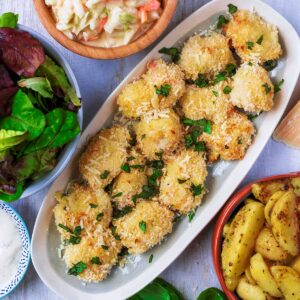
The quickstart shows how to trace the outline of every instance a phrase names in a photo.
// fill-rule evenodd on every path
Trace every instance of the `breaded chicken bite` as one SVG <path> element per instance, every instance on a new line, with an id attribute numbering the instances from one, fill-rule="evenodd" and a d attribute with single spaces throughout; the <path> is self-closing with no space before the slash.
<path id="1" fill-rule="evenodd" d="M 168 64 L 161 59 L 156 60 L 152 61 L 148 64 L 148 70 L 143 76 L 144 80 L 154 89 L 159 96 L 159 109 L 171 108 L 175 105 L 177 101 L 184 93 L 185 87 L 184 75 L 179 66 L 172 63 Z"/>
<path id="2" fill-rule="evenodd" d="M 253 61 L 262 63 L 263 62 L 276 59 L 282 54 L 282 49 L 279 40 L 278 30 L 275 26 L 266 22 L 258 15 L 244 10 L 240 10 L 233 14 L 232 18 L 228 24 L 224 27 L 227 37 L 231 39 L 234 48 L 243 61 Z"/>
<path id="3" fill-rule="evenodd" d="M 87 282 L 98 282 L 103 280 L 109 275 L 111 268 L 118 262 L 118 255 L 120 252 L 122 247 L 120 241 L 116 240 L 109 228 L 104 229 L 100 229 L 91 234 L 82 238 L 79 244 L 69 245 L 65 248 L 63 259 L 69 269 L 67 274 L 76 276 L 80 279 Z M 81 267 L 82 272 L 78 272 L 78 263 Z"/>
<path id="4" fill-rule="evenodd" d="M 205 119 L 217 122 L 221 122 L 226 119 L 230 111 L 232 111 L 233 107 L 229 100 L 229 95 L 228 91 L 231 90 L 231 82 L 228 80 L 219 82 L 215 85 L 200 88 L 194 85 L 187 86 L 186 91 L 184 95 L 180 100 L 181 107 L 184 114 L 187 118 L 194 120 Z"/>
<path id="5" fill-rule="evenodd" d="M 154 88 L 147 83 L 144 79 L 139 79 L 125 86 L 125 87 L 117 98 L 117 102 L 118 106 L 120 112 L 127 117 L 132 118 L 136 118 L 149 111 L 155 108 L 159 108 L 159 98 Z"/>
<path id="6" fill-rule="evenodd" d="M 238 112 L 233 111 L 230 117 L 227 118 L 224 122 L 220 123 L 213 123 L 212 128 L 212 134 L 202 133 L 201 140 L 205 142 L 209 155 L 209 161 L 211 162 L 215 161 L 219 158 L 226 160 L 239 160 L 243 159 L 248 148 L 252 142 L 253 136 L 255 133 L 255 129 L 253 124 L 246 115 Z"/>
<path id="7" fill-rule="evenodd" d="M 182 214 L 186 214 L 197 207 L 200 203 L 205 193 L 205 189 L 204 185 L 207 174 L 206 164 L 203 153 L 197 152 L 190 150 L 183 149 L 177 154 L 175 154 L 167 159 L 164 170 L 164 174 L 161 180 L 159 202 Z"/>
<path id="8" fill-rule="evenodd" d="M 135 130 L 137 137 L 137 145 L 138 147 L 148 159 L 157 159 L 156 153 L 163 152 L 167 155 L 176 149 L 182 139 L 183 131 L 179 116 L 171 109 L 160 111 L 152 111 L 147 114 L 143 115 L 140 121 L 135 124 Z"/>
<path id="9" fill-rule="evenodd" d="M 201 36 L 197 35 L 193 36 L 185 43 L 180 56 L 179 65 L 184 72 L 187 79 L 196 80 L 199 74 L 206 74 L 213 75 L 225 69 L 227 64 L 233 63 L 234 65 L 235 62 L 228 44 L 227 38 L 221 34 L 217 33 L 212 33 L 211 36 Z"/>
<path id="10" fill-rule="evenodd" d="M 129 146 L 130 135 L 127 128 L 118 126 L 114 126 L 110 128 L 101 130 L 96 136 L 92 138 L 83 154 L 82 155 L 79 162 L 79 169 L 83 177 L 89 184 L 93 188 L 103 188 L 109 184 L 121 171 L 121 166 L 126 162 L 127 156 L 126 148 Z"/>
<path id="11" fill-rule="evenodd" d="M 161 242 L 166 235 L 172 232 L 173 221 L 174 213 L 167 208 L 156 202 L 148 200 L 139 202 L 134 210 L 121 218 L 114 221 L 114 226 L 116 226 L 116 232 L 120 237 L 123 245 L 128 248 L 129 253 L 134 254 L 140 254 L 145 252 L 157 244 Z"/>
<path id="12" fill-rule="evenodd" d="M 76 231 L 75 228 L 80 226 L 79 232 L 81 236 L 85 236 L 89 232 L 94 230 L 97 226 L 104 227 L 108 227 L 112 218 L 112 213 L 111 200 L 108 194 L 107 195 L 103 189 L 93 189 L 86 185 L 81 185 L 76 183 L 71 185 L 67 194 L 65 194 L 58 192 L 54 195 L 58 203 L 54 208 L 54 216 L 58 231 L 60 232 L 62 241 L 69 239 Z"/>
<path id="13" fill-rule="evenodd" d="M 126 171 L 122 171 L 114 181 L 113 187 L 112 191 L 113 201 L 119 209 L 126 207 L 135 205 L 133 201 L 133 196 L 142 192 L 142 187 L 147 184 L 147 177 L 145 173 L 146 169 L 145 164 L 145 160 L 140 153 L 133 148 L 130 153 L 127 160 L 126 167 L 127 165 Z"/>
<path id="14" fill-rule="evenodd" d="M 274 102 L 273 103 L 274 93 L 274 88 L 269 76 L 268 72 L 262 67 L 257 64 L 250 64 L 245 63 L 239 68 L 233 78 L 233 85 L 232 90 L 230 94 L 230 100 L 232 104 L 238 107 L 243 109 L 248 112 L 258 113 L 262 111 L 268 111 L 272 109 Z"/>

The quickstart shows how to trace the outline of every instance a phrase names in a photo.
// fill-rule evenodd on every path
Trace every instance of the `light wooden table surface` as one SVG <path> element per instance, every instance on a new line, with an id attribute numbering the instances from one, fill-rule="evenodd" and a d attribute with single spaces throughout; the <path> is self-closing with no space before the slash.
<path id="1" fill-rule="evenodd" d="M 127 74 L 146 54 L 154 45 L 142 52 L 128 58 L 112 61 L 100 61 L 84 58 L 71 53 L 59 45 L 49 36 L 40 23 L 37 17 L 31 0 L 0 0 L 0 13 L 11 11 L 19 14 L 19 22 L 26 25 L 43 34 L 58 47 L 68 60 L 79 82 L 84 105 L 84 121 L 85 127 L 111 92 Z M 211 286 L 219 286 L 212 264 L 211 249 L 211 235 L 215 219 L 206 228 L 182 254 L 162 275 L 166 279 L 174 284 L 178 289 L 182 291 L 187 300 L 194 300 L 202 290 Z M 260 157 L 243 182 L 244 184 L 258 178 L 270 175 L 300 170 L 300 151 L 294 150 L 270 140 Z M 51 300 L 60 299 L 44 285 L 31 265 L 25 278 L 9 299 Z M 25 220 L 31 233 L 37 214 L 47 189 L 45 189 L 34 196 L 19 201 L 13 205 Z M 267 0 L 267 2 L 290 21 L 300 35 L 300 0 Z M 194 11 L 209 1 L 205 0 L 180 0 L 176 15 L 170 24 L 164 35 Z M 300 81 L 292 97 L 291 104 L 300 98 Z"/>

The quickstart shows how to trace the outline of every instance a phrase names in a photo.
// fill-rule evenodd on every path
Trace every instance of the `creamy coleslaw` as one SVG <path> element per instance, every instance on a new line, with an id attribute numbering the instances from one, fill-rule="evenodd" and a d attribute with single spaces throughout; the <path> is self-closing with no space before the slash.
<path id="1" fill-rule="evenodd" d="M 148 30 L 155 20 L 159 19 L 161 12 L 161 1 L 157 0 L 45 0 L 46 5 L 51 7 L 56 23 L 56 27 L 71 39 L 79 41 L 83 43 L 95 46 L 108 48 L 126 45 L 137 38 Z"/>

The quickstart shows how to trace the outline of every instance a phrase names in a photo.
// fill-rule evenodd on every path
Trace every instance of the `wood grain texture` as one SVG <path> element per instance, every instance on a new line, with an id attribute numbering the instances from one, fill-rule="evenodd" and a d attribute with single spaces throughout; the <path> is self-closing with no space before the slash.
<path id="1" fill-rule="evenodd" d="M 113 59 L 126 57 L 142 50 L 149 46 L 158 38 L 167 27 L 175 12 L 177 6 L 178 0 L 163 0 L 163 10 L 160 17 L 146 33 L 131 43 L 125 46 L 110 48 L 102 48 L 85 45 L 74 40 L 69 39 L 65 34 L 58 30 L 57 30 L 55 21 L 49 8 L 44 1 L 38 0 L 33 0 L 36 11 L 41 21 L 50 35 L 61 44 L 68 49 L 73 52 L 86 57 L 98 59 Z"/>
<path id="2" fill-rule="evenodd" d="M 84 104 L 84 127 L 86 126 L 111 92 L 129 72 L 150 50 L 158 41 L 151 46 L 139 53 L 124 59 L 105 61 L 84 58 L 70 52 L 57 43 L 44 29 L 36 14 L 31 0 L 0 0 L 0 12 L 13 11 L 20 15 L 20 23 L 29 26 L 44 35 L 59 49 L 69 62 L 78 80 Z M 162 275 L 166 279 L 178 287 L 183 293 L 187 300 L 195 300 L 200 291 L 211 286 L 219 286 L 213 267 L 211 252 L 211 235 L 215 220 L 215 218 L 184 252 Z M 270 140 L 265 149 L 243 182 L 245 184 L 257 178 L 275 174 L 290 172 L 300 170 L 300 152 Z M 9 298 L 13 300 L 55 300 L 59 298 L 42 283 L 31 265 L 25 278 L 16 290 Z M 47 189 L 46 189 L 28 198 L 20 200 L 13 205 L 24 219 L 31 233 L 34 225 L 35 219 Z M 281 0 L 266 0 L 269 4 L 290 21 L 299 34 L 300 30 L 300 20 L 299 16 L 300 6 L 300 0 L 289 0 L 287 6 L 287 1 Z M 174 27 L 194 11 L 209 1 L 205 0 L 180 0 L 174 17 L 164 33 L 159 39 L 160 40 Z M 293 95 L 290 106 L 300 98 L 300 81 Z"/>

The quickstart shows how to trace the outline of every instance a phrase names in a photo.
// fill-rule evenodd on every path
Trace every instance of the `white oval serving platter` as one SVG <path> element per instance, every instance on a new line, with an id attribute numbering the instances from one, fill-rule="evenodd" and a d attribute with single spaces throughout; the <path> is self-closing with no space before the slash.
<path id="1" fill-rule="evenodd" d="M 300 70 L 300 50 L 299 37 L 293 28 L 284 18 L 268 5 L 258 0 L 214 0 L 198 10 L 180 24 L 149 53 L 133 70 L 108 98 L 82 135 L 75 154 L 68 166 L 56 180 L 46 196 L 36 221 L 32 239 L 32 257 L 33 263 L 40 277 L 48 287 L 65 299 L 114 300 L 126 299 L 142 288 L 156 277 L 174 261 L 216 214 L 239 184 L 256 160 L 263 149 L 284 112 L 296 83 Z M 275 105 L 273 110 L 258 117 L 255 122 L 258 131 L 253 144 L 242 161 L 230 162 L 222 175 L 213 177 L 220 165 L 211 170 L 208 182 L 209 192 L 206 196 L 202 206 L 198 208 L 196 215 L 191 224 L 185 218 L 176 224 L 173 232 L 164 242 L 147 253 L 136 258 L 135 262 L 127 265 L 124 270 L 115 268 L 109 278 L 103 282 L 84 285 L 77 279 L 66 274 L 66 265 L 59 259 L 57 249 L 60 243 L 60 238 L 54 224 L 52 210 L 55 205 L 54 193 L 65 188 L 68 182 L 77 171 L 78 157 L 88 138 L 97 133 L 101 128 L 109 125 L 116 110 L 116 97 L 124 86 L 142 73 L 148 61 L 161 56 L 157 51 L 163 47 L 170 47 L 179 43 L 195 33 L 206 29 L 211 25 L 215 23 L 219 15 L 226 12 L 229 2 L 241 9 L 254 10 L 267 21 L 277 26 L 279 30 L 284 52 L 276 71 L 271 74 L 275 82 L 285 78 L 282 91 L 275 95 Z M 148 260 L 151 253 L 155 257 L 150 265 Z"/>

